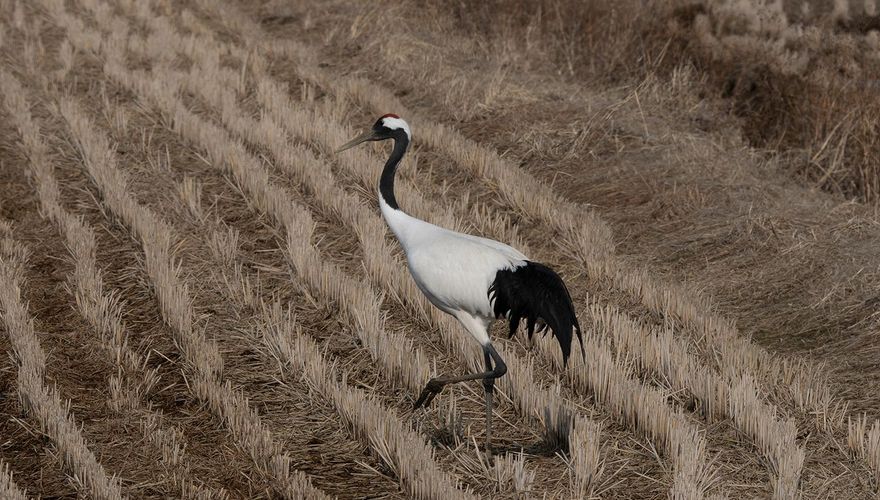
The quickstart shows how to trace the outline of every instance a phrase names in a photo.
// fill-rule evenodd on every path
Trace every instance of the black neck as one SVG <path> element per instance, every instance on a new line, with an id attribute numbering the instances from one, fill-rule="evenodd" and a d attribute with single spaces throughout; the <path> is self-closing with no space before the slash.
<path id="1" fill-rule="evenodd" d="M 408 147 L 409 139 L 406 133 L 402 130 L 398 130 L 393 134 L 394 144 L 392 152 L 385 165 L 379 183 L 379 192 L 381 197 L 389 207 L 396 210 L 400 210 L 394 194 L 394 181 L 397 168 Z"/>

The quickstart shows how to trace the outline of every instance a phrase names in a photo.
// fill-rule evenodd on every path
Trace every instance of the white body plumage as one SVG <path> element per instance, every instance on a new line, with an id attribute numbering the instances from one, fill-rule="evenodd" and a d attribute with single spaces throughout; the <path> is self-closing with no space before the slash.
<path id="1" fill-rule="evenodd" d="M 380 197 L 380 207 L 384 218 L 404 249 L 411 275 L 419 288 L 434 306 L 457 318 L 472 336 L 483 346 L 489 343 L 488 326 L 495 318 L 489 290 L 499 270 L 515 269 L 526 264 L 527 257 L 512 247 L 496 241 L 449 230 L 412 217 L 401 211 L 392 208 Z"/>

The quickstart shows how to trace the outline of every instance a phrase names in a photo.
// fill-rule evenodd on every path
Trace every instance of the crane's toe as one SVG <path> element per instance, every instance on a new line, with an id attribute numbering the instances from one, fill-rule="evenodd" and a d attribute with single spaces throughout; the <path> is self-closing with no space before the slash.
<path id="1" fill-rule="evenodd" d="M 428 407 L 436 395 L 442 391 L 444 384 L 440 381 L 436 379 L 431 379 L 426 385 L 414 405 L 414 409 L 424 406 L 426 408 Z"/>

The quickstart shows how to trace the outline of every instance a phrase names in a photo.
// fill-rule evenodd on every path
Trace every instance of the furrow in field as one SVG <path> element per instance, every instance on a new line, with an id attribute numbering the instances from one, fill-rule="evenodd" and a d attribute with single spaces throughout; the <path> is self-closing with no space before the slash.
<path id="1" fill-rule="evenodd" d="M 255 411 L 251 409 L 242 394 L 222 379 L 222 359 L 215 343 L 209 340 L 193 323 L 192 301 L 186 284 L 180 277 L 180 268 L 171 255 L 173 238 L 170 227 L 153 213 L 141 205 L 128 194 L 124 175 L 116 167 L 114 155 L 106 138 L 95 129 L 79 107 L 71 101 L 62 101 L 61 111 L 81 149 L 85 165 L 111 211 L 121 219 L 141 242 L 146 259 L 146 266 L 157 292 L 163 317 L 175 334 L 175 339 L 189 363 L 192 374 L 190 381 L 192 389 L 198 398 L 208 403 L 227 425 L 241 447 L 251 455 L 261 472 L 269 475 L 278 491 L 288 498 L 296 498 L 307 494 L 321 499 L 327 495 L 311 486 L 309 479 L 298 471 L 291 471 L 288 457 L 283 454 Z"/>
<path id="2" fill-rule="evenodd" d="M 640 368 L 662 374 L 674 391 L 686 390 L 698 399 L 705 417 L 710 421 L 720 417 L 731 418 L 739 431 L 749 438 L 767 460 L 774 478 L 773 489 L 776 498 L 796 498 L 806 451 L 796 443 L 797 427 L 792 419 L 777 419 L 777 409 L 759 399 L 754 381 L 750 377 L 734 374 L 720 375 L 700 364 L 687 350 L 687 345 L 667 329 L 647 329 L 621 313 L 614 306 L 592 303 L 586 316 L 598 332 L 603 333 L 613 341 L 618 358 L 626 352 L 636 354 L 635 360 Z"/>
<path id="3" fill-rule="evenodd" d="M 81 485 L 83 492 L 104 499 L 121 499 L 122 493 L 118 479 L 109 475 L 89 448 L 78 425 L 70 414 L 68 405 L 62 402 L 56 390 L 46 385 L 44 381 L 46 358 L 34 329 L 33 320 L 21 296 L 27 265 L 27 250 L 12 237 L 11 227 L 3 222 L 0 228 L 2 235 L 0 242 L 0 308 L 18 363 L 18 390 L 24 406 L 38 422 L 39 426 L 61 453 L 66 466 L 70 468 Z"/>
<path id="4" fill-rule="evenodd" d="M 289 498 L 311 497 L 326 498 L 325 494 L 312 486 L 305 475 L 290 468 L 290 458 L 282 452 L 244 397 L 221 379 L 222 360 L 216 346 L 193 323 L 192 299 L 187 286 L 180 277 L 180 270 L 172 255 L 174 237 L 170 227 L 154 213 L 137 202 L 127 191 L 125 175 L 117 168 L 115 155 L 106 137 L 96 130 L 77 104 L 69 99 L 61 102 L 61 111 L 82 153 L 84 166 L 101 193 L 107 206 L 129 229 L 140 242 L 146 259 L 146 269 L 156 290 L 162 315 L 174 334 L 175 340 L 186 358 L 190 373 L 189 384 L 195 396 L 206 402 L 217 415 L 221 417 L 241 448 L 251 456 L 260 472 L 267 475 L 279 493 Z M 81 22 L 67 12 L 63 3 L 51 0 L 43 3 L 56 22 L 66 29 L 72 42 L 79 50 L 100 50 L 104 42 L 98 36 L 97 45 L 92 45 L 94 38 Z"/>
<path id="5" fill-rule="evenodd" d="M 11 464 L 18 485 L 34 494 L 52 496 L 76 495 L 77 484 L 71 477 L 69 468 L 60 466 L 59 452 L 50 445 L 47 438 L 39 430 L 37 420 L 27 417 L 28 413 L 17 393 L 18 364 L 10 337 L 2 321 L 0 321 L 0 416 L 0 460 Z M 32 187 L 27 180 L 27 159 L 22 157 L 12 117 L 5 108 L 0 95 L 0 154 L 3 159 L 3 166 L 0 170 L 0 183 L 6 196 L 1 207 L 4 215 L 13 220 L 19 231 L 33 225 L 39 225 L 38 205 L 33 201 Z M 28 292 L 40 290 L 39 273 L 35 276 L 29 276 Z M 14 41 L 7 31 L 3 46 L 4 51 L 14 48 Z M 52 382 L 55 366 L 51 363 L 46 367 L 49 374 L 48 382 Z M 32 241 L 32 236 L 25 231 L 16 235 L 23 240 Z M 44 350 L 51 349 L 45 336 L 41 336 L 40 341 Z M 47 232 L 47 228 L 36 227 L 36 233 Z M 69 335 L 71 330 L 64 328 L 61 335 Z M 35 312 L 39 306 L 33 303 L 29 306 Z M 66 394 L 58 388 L 60 398 L 65 398 Z M 35 327 L 43 334 L 42 324 Z M 28 299 L 27 293 L 23 293 L 24 299 Z"/>
<path id="6" fill-rule="evenodd" d="M 162 416 L 150 407 L 145 397 L 158 380 L 156 370 L 146 370 L 146 361 L 143 355 L 129 347 L 129 333 L 122 321 L 122 309 L 117 295 L 105 291 L 102 274 L 97 268 L 95 256 L 97 247 L 93 230 L 84 219 L 71 215 L 61 204 L 61 194 L 52 171 L 52 163 L 47 154 L 48 148 L 42 141 L 39 128 L 32 120 L 23 87 L 7 73 L 0 73 L 0 82 L 6 106 L 15 121 L 29 158 L 41 206 L 41 214 L 55 224 L 64 237 L 75 266 L 71 281 L 75 286 L 74 294 L 78 310 L 95 332 L 109 362 L 116 366 L 116 372 L 109 378 L 110 406 L 116 413 L 125 413 L 147 436 L 154 435 L 161 451 L 163 474 L 173 482 L 178 493 L 202 491 L 201 482 L 188 477 L 187 467 L 186 443 L 179 429 L 162 425 Z M 202 492 L 215 497 L 223 496 L 221 492 Z"/>
<path id="7" fill-rule="evenodd" d="M 183 107 L 182 103 L 166 87 L 150 80 L 142 75 L 129 73 L 111 51 L 107 56 L 106 72 L 116 81 L 153 101 L 165 113 L 171 115 L 179 134 L 209 151 L 209 157 L 223 159 L 224 168 L 231 168 L 233 174 L 258 207 L 273 216 L 287 229 L 289 253 L 295 268 L 304 273 L 310 273 L 310 284 L 330 297 L 360 299 L 369 306 L 375 300 L 369 290 L 362 287 L 336 269 L 324 264 L 309 243 L 312 223 L 308 212 L 300 207 L 291 204 L 286 193 L 271 184 L 265 171 L 259 163 L 221 130 L 203 121 Z M 372 352 L 382 359 L 387 359 L 387 355 L 396 353 L 395 366 L 405 368 L 410 353 L 405 344 L 398 343 L 394 348 L 384 349 L 375 347 L 377 339 L 379 346 L 386 345 L 394 339 L 381 334 L 381 321 L 377 312 L 363 319 L 362 308 L 349 308 L 352 322 L 378 320 L 374 328 L 360 328 L 374 333 L 371 337 L 362 337 L 368 343 L 373 340 Z M 445 496 L 462 494 L 459 490 L 445 491 Z M 378 304 L 366 310 L 378 310 Z M 343 287 L 337 286 L 342 281 Z"/>
<path id="8" fill-rule="evenodd" d="M 220 266 L 205 257 L 218 251 L 229 257 L 238 254 L 238 231 L 225 225 L 220 219 L 235 223 L 247 245 L 276 231 L 270 229 L 254 234 L 250 231 L 265 225 L 265 219 L 252 212 L 250 201 L 225 179 L 221 169 L 216 169 L 203 160 L 189 161 L 175 157 L 167 166 L 167 170 L 148 172 L 153 187 L 133 179 L 132 187 L 154 195 L 146 202 L 169 216 L 180 212 L 184 219 L 177 222 L 187 231 L 177 250 L 185 256 L 187 265 L 184 272 L 194 275 L 207 274 L 196 284 L 203 293 L 193 294 L 195 312 L 211 309 L 215 313 L 209 330 L 216 331 L 217 344 L 225 357 L 224 377 L 248 395 L 252 408 L 259 408 L 265 428 L 270 429 L 275 439 L 290 456 L 290 460 L 327 493 L 340 494 L 354 490 L 365 491 L 378 479 L 384 482 L 373 487 L 374 494 L 396 496 L 397 484 L 387 471 L 394 468 L 361 456 L 364 450 L 356 443 L 343 445 L 350 440 L 346 421 L 335 413 L 330 400 L 315 398 L 306 385 L 296 380 L 278 384 L 278 362 L 269 356 L 253 357 L 263 344 L 258 332 L 266 329 L 253 308 L 259 306 L 265 275 L 244 274 L 241 266 L 231 272 L 217 273 Z M 286 294 L 301 287 L 295 280 L 291 281 L 282 260 L 283 271 L 274 279 L 283 279 L 284 284 L 270 283 L 273 300 L 280 294 L 297 303 L 301 310 L 309 302 L 297 293 Z M 175 197 L 175 182 L 166 183 L 169 177 L 177 177 L 181 170 L 186 172 Z M 168 129 L 156 131 L 156 140 L 164 136 L 166 143 L 174 133 Z M 216 199 L 225 199 L 221 206 L 201 204 L 200 199 Z M 201 150 L 192 150 L 189 144 L 178 144 L 198 158 L 205 158 Z M 98 17 L 98 25 L 105 26 L 104 21 L 119 22 L 121 18 Z M 151 189 L 170 190 L 173 196 L 157 195 Z M 135 178 L 138 170 L 131 166 L 128 173 Z M 264 261 L 257 265 L 277 266 L 274 258 L 272 263 Z M 366 438 L 362 444 L 368 449 L 372 444 Z M 237 278 L 245 278 L 245 285 Z"/>

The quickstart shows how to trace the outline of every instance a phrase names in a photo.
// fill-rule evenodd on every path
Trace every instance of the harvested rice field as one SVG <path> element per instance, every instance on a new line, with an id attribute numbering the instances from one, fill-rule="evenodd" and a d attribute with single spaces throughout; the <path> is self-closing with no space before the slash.
<path id="1" fill-rule="evenodd" d="M 0 0 L 0 358 L 0 498 L 587 499 L 713 498 L 876 499 L 880 485 L 880 182 L 877 102 L 870 99 L 880 78 L 879 22 L 874 2 L 719 0 L 635 2 L 493 0 L 489 2 L 211 0 Z M 492 455 L 485 453 L 484 393 L 479 381 L 448 386 L 426 410 L 412 406 L 431 377 L 482 371 L 481 348 L 452 317 L 432 307 L 408 273 L 406 256 L 381 217 L 375 190 L 390 147 L 381 142 L 337 154 L 336 149 L 388 112 L 407 119 L 414 137 L 397 179 L 398 202 L 408 214 L 444 227 L 504 242 L 555 269 L 567 284 L 583 333 L 584 356 L 576 345 L 566 367 L 553 336 L 508 336 L 504 320 L 493 326 L 493 342 L 509 369 L 496 383 Z"/>

